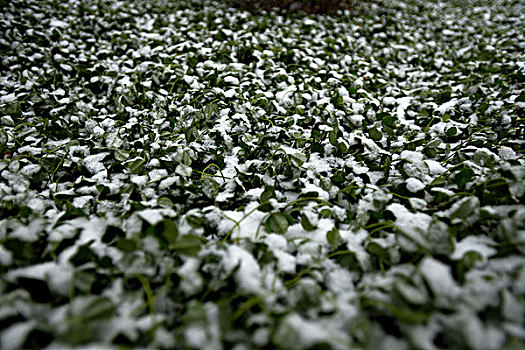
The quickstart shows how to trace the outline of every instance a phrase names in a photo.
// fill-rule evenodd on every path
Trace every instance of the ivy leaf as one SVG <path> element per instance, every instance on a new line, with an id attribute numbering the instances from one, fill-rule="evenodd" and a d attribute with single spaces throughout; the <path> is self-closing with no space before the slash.
<path id="1" fill-rule="evenodd" d="M 456 135 L 458 131 L 456 127 L 452 127 L 448 128 L 445 132 L 448 137 L 452 137 Z"/>
<path id="2" fill-rule="evenodd" d="M 184 165 L 189 166 L 187 167 L 191 166 L 192 162 L 192 160 L 188 152 L 186 151 L 183 152 L 183 157 L 182 161 Z"/>
<path id="3" fill-rule="evenodd" d="M 129 157 L 129 153 L 119 149 L 118 149 L 114 151 L 114 156 L 116 160 L 121 162 L 126 161 Z"/>
<path id="4" fill-rule="evenodd" d="M 374 141 L 380 141 L 383 137 L 382 133 L 377 129 L 375 128 L 371 128 L 369 132 L 370 138 Z"/>
<path id="5" fill-rule="evenodd" d="M 175 173 L 183 177 L 188 178 L 192 175 L 192 171 L 193 171 L 191 167 L 185 164 L 182 163 L 178 165 L 175 170 Z"/>
<path id="6" fill-rule="evenodd" d="M 90 340 L 95 327 L 100 323 L 114 317 L 115 313 L 115 308 L 111 300 L 106 297 L 96 296 L 81 296 L 74 299 L 66 312 L 66 328 L 59 334 L 59 338 L 66 342 L 74 345 L 84 343 Z"/>
<path id="7" fill-rule="evenodd" d="M 468 183 L 473 179 L 475 175 L 474 171 L 470 168 L 465 167 L 460 170 L 455 176 L 454 180 L 455 182 L 458 186 L 458 188 L 462 190 L 466 188 L 467 183 Z"/>
<path id="8" fill-rule="evenodd" d="M 85 293 L 89 293 L 91 290 L 93 284 L 96 280 L 96 276 L 92 273 L 77 270 L 77 271 L 74 272 L 73 279 L 73 283 L 74 287 L 80 291 Z"/>
<path id="9" fill-rule="evenodd" d="M 185 138 L 188 143 L 190 143 L 194 141 L 199 137 L 198 132 L 196 128 L 195 127 L 191 127 L 185 130 Z"/>
<path id="10" fill-rule="evenodd" d="M 430 158 L 435 158 L 437 156 L 437 152 L 436 148 L 428 147 L 424 149 L 424 154 Z"/>
<path id="11" fill-rule="evenodd" d="M 331 177 L 331 181 L 334 185 L 338 185 L 343 183 L 345 180 L 343 176 L 339 173 L 336 173 Z"/>
<path id="12" fill-rule="evenodd" d="M 300 167 L 306 162 L 306 156 L 301 153 L 296 153 L 292 155 L 290 155 L 290 159 L 293 165 L 299 168 Z"/>
<path id="13" fill-rule="evenodd" d="M 202 189 L 205 195 L 211 199 L 215 199 L 219 193 L 220 186 L 219 185 L 214 179 L 206 175 L 203 179 L 203 184 Z"/>
<path id="14" fill-rule="evenodd" d="M 472 196 L 461 199 L 451 208 L 450 219 L 452 220 L 456 218 L 465 219 L 472 215 L 472 213 L 479 207 L 479 198 Z"/>
<path id="15" fill-rule="evenodd" d="M 301 221 L 300 219 L 301 225 L 306 231 L 313 231 L 317 228 L 311 221 L 307 214 L 303 213 L 301 216 Z"/>
<path id="16" fill-rule="evenodd" d="M 337 146 L 338 142 L 338 130 L 336 129 L 334 129 L 329 132 L 329 139 L 330 143 L 334 146 Z"/>
<path id="17" fill-rule="evenodd" d="M 389 260 L 388 254 L 386 250 L 380 245 L 377 243 L 372 241 L 367 244 L 366 249 L 369 253 L 376 256 L 382 261 L 388 262 Z"/>
<path id="18" fill-rule="evenodd" d="M 117 242 L 116 246 L 117 246 L 118 249 L 124 252 L 132 252 L 136 250 L 137 250 L 137 244 L 134 240 L 125 238 L 120 238 Z"/>
<path id="19" fill-rule="evenodd" d="M 172 200 L 169 197 L 165 196 L 160 196 L 157 200 L 157 205 L 162 207 L 171 208 L 175 205 L 174 204 Z"/>
<path id="20" fill-rule="evenodd" d="M 342 238 L 338 229 L 336 228 L 335 228 L 327 232 L 326 236 L 327 240 L 333 250 L 340 246 L 344 242 Z"/>
<path id="21" fill-rule="evenodd" d="M 273 232 L 281 234 L 287 233 L 286 232 L 288 228 L 288 219 L 286 214 L 282 213 L 278 212 L 280 213 L 273 213 L 266 219 L 265 224 L 266 230 L 269 232 Z"/>
<path id="22" fill-rule="evenodd" d="M 144 166 L 146 159 L 144 158 L 140 159 L 137 159 L 132 162 L 129 166 L 129 169 L 132 174 L 139 174 L 142 170 Z"/>
<path id="23" fill-rule="evenodd" d="M 69 316 L 70 316 L 70 321 L 82 323 L 105 320 L 114 316 L 115 308 L 111 300 L 106 297 L 96 296 L 87 296 L 76 298 L 72 303 Z"/>
<path id="24" fill-rule="evenodd" d="M 269 202 L 271 198 L 275 198 L 276 194 L 273 186 L 266 186 L 264 191 L 261 193 L 260 198 L 260 202 L 262 205 L 258 209 L 264 212 L 268 212 L 272 210 L 273 208 L 271 204 Z"/>
<path id="25" fill-rule="evenodd" d="M 381 121 L 381 124 L 385 127 L 387 127 L 392 128 L 397 120 L 398 119 L 397 117 L 388 115 L 389 116 L 385 116 Z"/>
<path id="26" fill-rule="evenodd" d="M 320 179 L 319 185 L 321 188 L 322 189 L 329 192 L 332 187 L 332 182 L 329 178 L 325 177 L 324 177 Z"/>
<path id="27" fill-rule="evenodd" d="M 204 114 L 207 120 L 215 116 L 219 116 L 220 112 L 219 107 L 214 103 L 210 103 L 212 104 L 207 105 L 204 110 Z"/>
<path id="28" fill-rule="evenodd" d="M 177 226 L 172 220 L 168 219 L 163 219 L 154 226 L 149 228 L 145 234 L 152 234 L 156 238 L 159 243 L 161 249 L 165 250 L 172 249 L 176 245 L 179 234 Z"/>
<path id="29" fill-rule="evenodd" d="M 260 198 L 260 203 L 264 203 L 268 202 L 271 198 L 275 198 L 276 194 L 275 195 L 275 190 L 273 186 L 266 186 L 264 191 L 261 193 Z"/>
<path id="30" fill-rule="evenodd" d="M 196 256 L 201 249 L 202 241 L 200 238 L 192 234 L 185 234 L 187 235 L 180 236 L 177 240 L 172 246 L 173 250 L 178 253 L 190 256 Z"/>

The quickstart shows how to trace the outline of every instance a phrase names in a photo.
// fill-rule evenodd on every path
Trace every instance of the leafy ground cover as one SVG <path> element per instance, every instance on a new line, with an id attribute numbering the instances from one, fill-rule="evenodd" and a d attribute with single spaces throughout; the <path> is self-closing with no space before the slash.
<path id="1" fill-rule="evenodd" d="M 373 1 L 361 4 L 358 15 L 343 13 L 335 17 L 269 13 L 256 16 L 214 1 L 19 1 L 2 2 L 0 122 L 0 349 L 24 348 L 73 349 L 151 348 L 168 349 L 329 349 L 492 349 L 524 347 L 525 273 L 524 42 L 524 6 L 522 1 Z"/>

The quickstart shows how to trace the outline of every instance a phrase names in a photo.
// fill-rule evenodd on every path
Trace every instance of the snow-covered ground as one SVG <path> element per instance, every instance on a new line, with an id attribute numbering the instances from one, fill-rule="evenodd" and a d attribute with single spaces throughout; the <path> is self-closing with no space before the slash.
<path id="1" fill-rule="evenodd" d="M 132 348 L 171 349 L 496 349 L 525 347 L 525 176 L 524 5 L 521 0 L 474 1 L 373 0 L 335 17 L 270 13 L 253 15 L 215 1 L 15 0 L 1 3 L 0 78 L 0 349 L 101 349 Z"/>

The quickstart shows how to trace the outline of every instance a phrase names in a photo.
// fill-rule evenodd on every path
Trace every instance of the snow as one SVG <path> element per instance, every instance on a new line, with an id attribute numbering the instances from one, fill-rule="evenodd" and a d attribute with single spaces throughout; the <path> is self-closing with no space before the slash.
<path id="1" fill-rule="evenodd" d="M 70 291 L 70 286 L 72 275 L 72 267 L 65 264 L 58 264 L 55 262 L 47 262 L 39 264 L 12 270 L 6 275 L 6 279 L 13 281 L 21 277 L 41 280 L 47 282 L 50 290 L 62 296 L 68 296 Z"/>
<path id="2" fill-rule="evenodd" d="M 235 77 L 231 76 L 228 76 L 224 78 L 224 82 L 230 84 L 235 85 L 239 85 L 239 79 Z"/>
<path id="3" fill-rule="evenodd" d="M 26 339 L 30 332 L 34 329 L 35 325 L 35 321 L 25 321 L 16 323 L 7 328 L 2 331 L 0 339 L 0 348 L 4 350 L 12 350 L 21 349 Z"/>
<path id="4" fill-rule="evenodd" d="M 435 161 L 436 160 L 425 159 L 424 161 L 427 165 L 429 169 L 430 174 L 434 176 L 439 175 L 446 171 L 446 168 L 442 166 L 439 162 Z"/>
<path id="5" fill-rule="evenodd" d="M 397 98 L 396 101 L 398 105 L 396 112 L 397 117 L 401 120 L 405 120 L 405 112 L 406 110 L 410 105 L 413 98 L 410 96 L 406 96 L 408 97 Z"/>
<path id="6" fill-rule="evenodd" d="M 448 307 L 452 305 L 460 295 L 461 291 L 458 285 L 452 275 L 450 267 L 441 262 L 430 257 L 425 257 L 419 265 L 418 269 L 422 276 L 426 281 L 435 296 L 437 305 Z"/>
<path id="7" fill-rule="evenodd" d="M 236 272 L 234 277 L 237 284 L 241 291 L 258 295 L 263 292 L 261 283 L 262 275 L 261 270 L 257 262 L 251 254 L 242 248 L 234 245 L 228 247 L 226 258 L 224 260 L 224 266 L 227 271 L 232 271 L 237 265 L 241 265 Z"/>
<path id="8" fill-rule="evenodd" d="M 396 227 L 409 239 L 415 244 L 425 247 L 426 243 L 423 236 L 428 228 L 432 219 L 429 215 L 422 213 L 412 213 L 407 208 L 402 205 L 397 203 L 393 203 L 386 207 L 386 209 L 392 212 L 396 218 L 395 223 Z"/>
<path id="9" fill-rule="evenodd" d="M 237 93 L 235 89 L 230 89 L 224 92 L 224 96 L 227 98 L 231 98 L 237 94 L 235 93 Z"/>
<path id="10" fill-rule="evenodd" d="M 51 19 L 50 23 L 48 24 L 52 27 L 55 27 L 64 28 L 68 27 L 68 23 L 65 22 L 57 19 Z"/>
<path id="11" fill-rule="evenodd" d="M 134 346 L 147 333 L 147 341 L 164 348 L 304 348 L 328 347 L 346 349 L 361 345 L 380 349 L 437 348 L 437 337 L 444 333 L 452 348 L 501 349 L 511 337 L 524 338 L 525 240 L 523 199 L 525 174 L 522 132 L 523 87 L 518 81 L 525 64 L 521 61 L 520 2 L 503 0 L 482 7 L 454 6 L 449 2 L 385 2 L 368 4 L 371 18 L 345 16 L 290 16 L 263 13 L 262 19 L 212 0 L 187 8 L 171 0 L 160 17 L 147 2 L 106 1 L 109 16 L 97 16 L 96 7 L 84 7 L 82 19 L 67 6 L 52 6 L 51 1 L 27 0 L 27 6 L 6 6 L 0 41 L 7 53 L 3 59 L 5 73 L 0 79 L 0 213 L 0 263 L 5 273 L 0 284 L 0 305 L 8 305 L 3 317 L 48 322 L 53 334 L 63 334 L 67 315 L 84 297 L 83 273 L 112 274 L 110 284 L 96 282 L 96 293 L 109 297 L 117 309 L 116 316 L 95 331 L 86 346 L 69 346 L 64 337 L 49 344 L 48 349 L 104 349 L 120 333 Z M 175 222 L 180 238 L 189 233 L 201 237 L 201 251 L 194 256 L 163 250 L 157 238 L 142 232 L 144 226 L 156 225 L 167 217 Z M 57 303 L 34 303 L 21 282 L 24 276 L 45 282 Z M 8 323 L 0 336 L 0 348 L 20 348 L 30 326 Z M 278 211 L 294 219 L 283 234 L 269 233 L 264 220 Z M 229 297 L 236 299 L 233 312 L 244 311 L 231 328 L 222 322 Z M 212 163 L 219 194 L 201 191 L 210 178 L 200 173 Z M 73 267 L 70 260 L 83 244 L 93 251 L 86 264 Z M 388 312 L 398 327 L 388 334 L 373 315 Z M 148 278 L 155 301 L 153 310 L 148 310 L 147 291 L 132 276 Z M 141 249 L 127 253 L 116 244 L 120 236 L 136 241 Z M 470 167 L 475 174 L 464 189 L 456 184 L 458 172 Z M 264 207 L 258 207 L 265 186 L 274 186 L 276 196 Z M 429 317 L 409 324 L 399 319 L 421 310 Z M 481 257 L 473 266 L 459 271 L 469 251 Z M 327 239 L 327 232 L 336 227 L 342 241 L 334 248 Z M 121 229 L 114 240 L 101 242 L 109 225 Z M 242 48 L 254 54 L 251 62 L 239 63 Z M 299 222 L 304 215 L 316 228 L 308 232 Z M 199 127 L 197 140 L 187 139 L 186 129 Z M 380 142 L 369 138 L 372 127 L 383 132 Z M 97 185 L 108 186 L 111 195 L 100 197 Z M 365 298 L 380 302 L 363 313 Z M 218 116 L 200 115 L 211 103 Z M 182 317 L 175 330 L 169 321 L 174 313 Z M 326 134 L 337 130 L 337 147 Z M 397 117 L 391 132 L 386 126 L 389 117 Z M 453 126 L 460 131 L 454 138 L 446 134 Z M 129 170 L 134 161 L 142 162 L 142 169 Z M 438 26 L 427 14 L 440 13 Z M 376 244 L 383 248 L 386 257 L 371 248 Z M 358 266 L 345 266 L 355 256 Z M 131 184 L 134 192 L 120 191 Z M 37 43 L 51 41 L 55 48 Z M 297 200 L 307 195 L 315 200 Z M 393 194 L 406 188 L 402 196 Z"/>
<path id="12" fill-rule="evenodd" d="M 445 103 L 444 103 L 437 108 L 437 112 L 438 110 L 440 114 L 444 114 L 457 105 L 459 101 L 456 99 L 454 98 L 449 101 Z"/>
<path id="13" fill-rule="evenodd" d="M 503 146 L 499 148 L 498 153 L 501 158 L 505 160 L 509 160 L 516 159 L 517 157 L 516 153 L 512 148 L 505 146 Z"/>
<path id="14" fill-rule="evenodd" d="M 278 260 L 278 270 L 284 272 L 289 273 L 291 274 L 296 273 L 296 258 L 292 255 L 281 250 L 273 250 L 274 257 L 275 256 Z"/>
<path id="15" fill-rule="evenodd" d="M 354 290 L 353 277 L 349 271 L 342 269 L 338 268 L 338 269 L 332 271 L 328 273 L 326 279 L 328 288 L 332 291 L 337 294 L 346 294 Z"/>
<path id="16" fill-rule="evenodd" d="M 6 95 L 0 96 L 0 102 L 1 104 L 8 103 L 12 102 L 16 100 L 16 96 L 15 93 L 11 93 Z"/>
<path id="17" fill-rule="evenodd" d="M 93 198 L 94 197 L 89 195 L 87 196 L 82 196 L 76 197 L 74 198 L 72 203 L 74 207 L 79 208 L 81 208 L 87 205 Z"/>
<path id="18" fill-rule="evenodd" d="M 83 162 L 86 167 L 91 174 L 96 174 L 105 169 L 105 167 L 103 163 L 100 162 L 106 157 L 110 154 L 107 152 L 103 152 L 97 154 L 88 156 L 84 158 Z"/>
<path id="19" fill-rule="evenodd" d="M 200 261 L 195 258 L 188 258 L 184 264 L 178 269 L 178 275 L 182 278 L 182 282 L 180 285 L 181 288 L 186 295 L 191 295 L 196 293 L 201 290 L 203 284 L 203 280 L 201 276 L 198 272 Z"/>
<path id="20" fill-rule="evenodd" d="M 409 191 L 413 193 L 419 192 L 425 188 L 425 184 L 423 183 L 419 180 L 415 178 L 408 178 L 406 181 L 406 186 Z"/>
<path id="21" fill-rule="evenodd" d="M 25 176 L 31 176 L 40 171 L 41 167 L 40 165 L 36 164 L 30 164 L 25 166 L 19 171 Z"/>
<path id="22" fill-rule="evenodd" d="M 282 250 L 282 251 L 286 250 L 287 245 L 287 241 L 286 238 L 281 235 L 280 235 L 272 233 L 264 237 L 264 243 L 267 244 L 269 248 L 273 251 L 278 250 Z"/>
<path id="23" fill-rule="evenodd" d="M 198 326 L 190 326 L 192 327 L 187 327 L 184 331 L 184 336 L 186 341 L 191 347 L 203 349 L 207 348 L 206 345 L 207 345 L 207 341 L 206 330 Z"/>
<path id="24" fill-rule="evenodd" d="M 309 320 L 296 313 L 291 313 L 284 318 L 276 336 L 281 340 L 282 339 L 284 347 L 291 349 L 303 349 L 311 347 L 317 343 L 326 342 L 332 345 L 332 348 L 337 349 L 342 349 L 347 348 L 349 341 L 345 335 L 341 333 L 336 329 L 330 329 L 328 325 L 318 322 Z"/>
<path id="25" fill-rule="evenodd" d="M 302 189 L 301 188 L 301 193 L 316 192 L 318 193 L 319 198 L 320 198 L 327 201 L 329 200 L 329 193 L 318 186 L 315 185 L 311 183 L 306 183 Z"/>
<path id="26" fill-rule="evenodd" d="M 255 238 L 259 227 L 261 226 L 261 222 L 266 215 L 266 213 L 256 210 L 254 211 L 243 220 L 241 219 L 254 208 L 251 206 L 246 208 L 246 212 L 232 211 L 225 211 L 224 213 L 226 218 L 221 221 L 218 228 L 219 232 L 225 234 L 233 229 L 231 236 L 233 238 Z M 236 226 L 235 221 L 240 224 Z M 259 232 L 262 233 L 262 227 Z"/>
<path id="27" fill-rule="evenodd" d="M 363 229 L 356 232 L 348 230 L 340 230 L 340 234 L 342 238 L 345 242 L 348 250 L 354 253 L 361 266 L 365 271 L 369 269 L 371 264 L 369 255 L 365 249 L 364 245 L 364 241 L 368 238 L 369 235 L 367 231 Z"/>
<path id="28" fill-rule="evenodd" d="M 151 225 L 155 225 L 164 219 L 164 216 L 171 217 L 175 216 L 175 214 L 173 210 L 168 208 L 163 208 L 161 209 L 145 209 L 137 212 L 137 215 L 141 218 L 146 221 Z"/>
<path id="29" fill-rule="evenodd" d="M 3 246 L 0 246 L 0 265 L 7 266 L 11 264 L 12 262 L 12 256 L 11 252 L 7 251 Z"/>
<path id="30" fill-rule="evenodd" d="M 497 245 L 493 240 L 485 236 L 468 236 L 459 242 L 455 244 L 455 249 L 452 255 L 451 254 L 451 259 L 455 260 L 459 260 L 463 257 L 466 252 L 473 251 L 478 252 L 483 258 L 485 261 L 489 258 L 497 253 L 496 249 L 491 246 Z"/>

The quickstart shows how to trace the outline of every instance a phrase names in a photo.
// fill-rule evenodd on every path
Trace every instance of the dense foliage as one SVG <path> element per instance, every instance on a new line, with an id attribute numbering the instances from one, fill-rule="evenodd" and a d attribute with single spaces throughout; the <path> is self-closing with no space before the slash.
<path id="1" fill-rule="evenodd" d="M 524 5 L 521 0 L 474 1 L 374 0 L 356 17 L 347 11 L 333 17 L 296 14 L 285 17 L 276 13 L 256 16 L 216 1 L 15 0 L 2 3 L 0 48 L 0 349 L 92 349 L 131 348 L 180 349 L 323 349 L 507 349 L 525 347 L 525 273 L 524 42 Z"/>
<path id="2" fill-rule="evenodd" d="M 245 10 L 256 12 L 259 10 L 275 10 L 273 9 L 283 10 L 287 13 L 302 11 L 315 14 L 337 14 L 339 10 L 349 9 L 354 6 L 357 0 L 230 0 L 230 3 L 235 6 L 239 6 Z"/>

